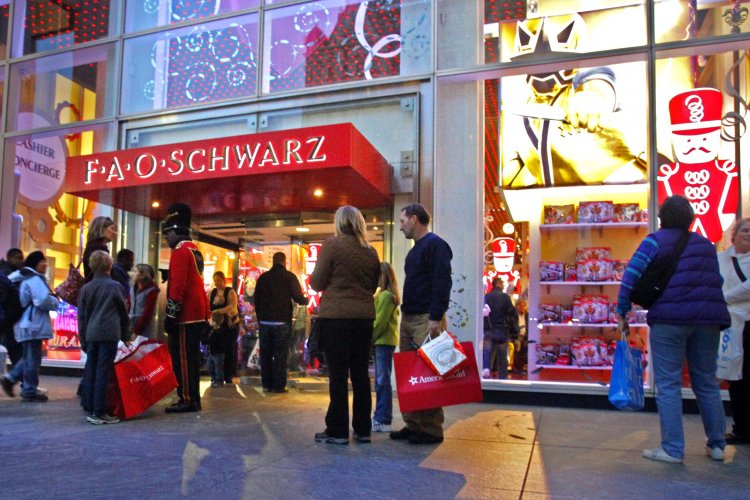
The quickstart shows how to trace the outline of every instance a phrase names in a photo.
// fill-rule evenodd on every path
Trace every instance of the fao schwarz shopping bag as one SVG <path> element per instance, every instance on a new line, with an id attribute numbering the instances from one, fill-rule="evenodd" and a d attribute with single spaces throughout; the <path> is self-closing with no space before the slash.
<path id="1" fill-rule="evenodd" d="M 142 343 L 131 353 L 115 363 L 115 375 L 120 398 L 119 404 L 114 405 L 117 416 L 127 419 L 138 415 L 159 401 L 177 387 L 177 383 L 172 367 L 170 354 L 166 345 L 161 342 L 148 340 Z"/>
<path id="2" fill-rule="evenodd" d="M 472 342 L 464 342 L 460 344 L 466 355 L 467 359 L 459 370 L 445 377 L 438 376 L 433 370 L 420 356 L 417 351 L 407 351 L 394 354 L 394 366 L 399 405 L 402 412 L 407 412 L 482 401 L 483 395 Z"/>
<path id="3" fill-rule="evenodd" d="M 618 410 L 641 410 L 644 406 L 643 370 L 642 361 L 642 351 L 631 347 L 623 334 L 621 340 L 617 341 L 609 389 L 609 400 Z"/>
<path id="4" fill-rule="evenodd" d="M 716 378 L 731 381 L 741 380 L 743 377 L 743 332 L 745 324 L 743 317 L 730 306 L 730 310 L 732 321 L 731 327 L 721 332 L 717 360 L 717 371 Z"/>

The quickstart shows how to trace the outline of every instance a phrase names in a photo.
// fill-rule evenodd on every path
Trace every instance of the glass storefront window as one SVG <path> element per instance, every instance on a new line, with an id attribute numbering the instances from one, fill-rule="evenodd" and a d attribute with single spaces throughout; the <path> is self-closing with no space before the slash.
<path id="1" fill-rule="evenodd" d="M 14 57 L 68 47 L 118 34 L 118 24 L 117 14 L 119 10 L 119 0 L 86 0 L 78 2 L 63 2 L 48 0 L 19 0 L 14 3 L 14 26 L 24 28 L 14 30 L 12 51 Z"/>
<path id="2" fill-rule="evenodd" d="M 370 2 L 324 0 L 267 11 L 265 16 L 264 41 L 263 93 L 280 92 L 338 83 L 366 80 L 428 72 L 431 68 L 430 2 L 423 0 L 405 0 L 389 2 Z"/>
<path id="3" fill-rule="evenodd" d="M 102 150 L 111 144 L 116 129 L 113 124 L 103 124 L 95 126 L 75 127 L 7 138 L 4 146 L 5 166 L 13 166 L 20 176 L 19 197 L 15 210 L 23 219 L 22 234 L 20 245 L 25 254 L 43 248 L 49 264 L 48 271 L 49 285 L 53 287 L 61 283 L 67 275 L 69 264 L 77 265 L 80 258 L 80 248 L 82 222 L 91 220 L 96 204 L 75 196 L 63 194 L 67 158 L 89 154 Z M 64 302 L 53 317 L 54 338 L 44 343 L 44 355 L 46 360 L 54 360 L 62 366 L 76 366 L 80 359 L 80 352 L 77 337 L 77 310 Z"/>
<path id="4" fill-rule="evenodd" d="M 125 40 L 123 59 L 123 80 L 121 113 L 128 114 L 202 104 L 228 99 L 255 96 L 257 87 L 257 58 L 258 14 L 243 16 Z"/>
<path id="5" fill-rule="evenodd" d="M 114 59 L 114 46 L 109 44 L 27 61 L 11 65 L 10 70 L 10 94 L 9 99 L 10 113 L 8 124 L 9 130 L 26 130 L 106 117 L 113 115 L 113 99 L 110 95 L 112 90 L 114 65 L 108 63 Z"/>
<path id="6" fill-rule="evenodd" d="M 0 95 L 2 95 L 4 91 L 5 83 L 6 76 L 4 67 L 0 67 Z M 3 105 L 4 104 L 0 103 L 0 121 L 1 123 L 4 118 L 4 112 Z"/>
<path id="7" fill-rule="evenodd" d="M 560 66 L 547 68 L 544 74 L 513 75 L 485 82 L 485 183 L 484 291 L 489 292 L 493 278 L 502 278 L 521 315 L 521 334 L 510 350 L 511 368 L 510 378 L 555 382 L 607 382 L 611 368 L 610 348 L 619 336 L 612 311 L 619 287 L 618 274 L 648 231 L 648 93 L 645 61 L 634 61 L 594 67 Z M 503 372 L 493 354 L 491 342 L 485 342 L 487 378 L 502 378 Z M 648 331 L 644 318 L 633 313 L 633 339 L 648 343 Z"/>
<path id="8" fill-rule="evenodd" d="M 558 55 L 585 53 L 646 45 L 646 2 L 618 0 L 601 0 L 594 2 L 583 0 L 573 0 L 562 2 L 539 0 L 538 2 L 485 0 L 483 5 L 473 0 L 439 0 L 438 5 L 438 69 L 446 69 L 475 66 L 490 63 L 547 60 Z M 473 53 L 466 53 L 469 47 L 476 47 Z"/>
<path id="9" fill-rule="evenodd" d="M 7 56 L 7 42 L 9 30 L 9 0 L 0 0 L 0 59 L 5 59 Z"/>
<path id="10" fill-rule="evenodd" d="M 202 0 L 198 1 L 180 0 L 126 0 L 125 29 L 127 33 L 163 26 L 210 17 L 242 10 L 257 8 L 260 0 Z"/>
<path id="11" fill-rule="evenodd" d="M 715 2 L 696 2 L 692 0 L 662 0 L 654 3 L 654 17 L 657 43 L 691 40 L 705 37 L 725 35 L 733 33 L 747 33 L 750 29 L 750 23 L 747 19 L 750 7 L 750 2 L 731 1 Z"/>

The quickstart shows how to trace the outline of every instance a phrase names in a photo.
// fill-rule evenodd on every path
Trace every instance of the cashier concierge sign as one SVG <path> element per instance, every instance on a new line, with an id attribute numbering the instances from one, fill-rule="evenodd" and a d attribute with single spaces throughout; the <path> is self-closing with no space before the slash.
<path id="1" fill-rule="evenodd" d="M 37 208 L 46 208 L 59 197 L 65 180 L 66 164 L 65 146 L 61 138 L 55 135 L 47 137 L 30 137 L 16 142 L 15 159 L 15 170 L 20 172 L 20 179 L 19 194 L 23 203 L 29 206 Z M 21 112 L 18 116 L 17 120 L 30 128 L 49 127 L 50 123 L 35 113 Z"/>

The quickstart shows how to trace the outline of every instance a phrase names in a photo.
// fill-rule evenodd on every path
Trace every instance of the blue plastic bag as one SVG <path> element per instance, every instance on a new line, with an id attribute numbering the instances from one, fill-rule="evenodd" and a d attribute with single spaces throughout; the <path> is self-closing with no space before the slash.
<path id="1" fill-rule="evenodd" d="M 616 347 L 609 391 L 609 400 L 618 410 L 641 410 L 644 406 L 643 370 L 642 363 L 642 350 L 632 348 L 624 337 L 616 343 Z"/>

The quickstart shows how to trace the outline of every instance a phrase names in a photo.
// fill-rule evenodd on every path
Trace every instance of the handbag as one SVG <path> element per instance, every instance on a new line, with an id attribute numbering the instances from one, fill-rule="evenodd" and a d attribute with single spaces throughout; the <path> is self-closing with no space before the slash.
<path id="1" fill-rule="evenodd" d="M 394 353 L 394 367 L 399 407 L 402 412 L 408 412 L 483 401 L 483 395 L 472 342 L 464 342 L 460 344 L 467 357 L 466 362 L 453 374 L 443 377 L 435 374 L 433 370 L 415 350 Z"/>
<path id="2" fill-rule="evenodd" d="M 438 337 L 432 339 L 427 335 L 424 342 L 417 352 L 432 369 L 438 375 L 442 377 L 449 375 L 453 372 L 458 370 L 467 359 L 467 357 L 461 345 L 455 337 L 447 331 L 443 331 Z"/>
<path id="3" fill-rule="evenodd" d="M 742 380 L 743 376 L 743 360 L 744 356 L 743 339 L 744 328 L 746 324 L 740 311 L 735 312 L 732 306 L 728 306 L 732 322 L 730 327 L 721 332 L 717 358 L 717 369 L 716 378 L 731 381 Z M 746 282 L 747 278 L 741 269 L 737 257 L 733 255 L 732 260 L 735 271 L 742 282 Z"/>
<path id="4" fill-rule="evenodd" d="M 643 383 L 643 377 L 642 354 L 641 350 L 632 348 L 629 344 L 623 332 L 621 338 L 616 344 L 608 397 L 610 402 L 619 410 L 639 410 L 643 408 L 645 401 Z"/>
<path id="5" fill-rule="evenodd" d="M 173 372 L 170 354 L 166 345 L 160 341 L 148 340 L 139 344 L 135 350 L 114 364 L 114 370 L 116 385 L 116 389 L 119 394 L 119 401 L 110 399 L 110 403 L 113 407 L 113 412 L 119 417 L 125 419 L 131 418 L 140 414 L 166 396 L 177 387 L 177 381 Z"/>
<path id="6" fill-rule="evenodd" d="M 251 370 L 261 370 L 260 359 L 260 350 L 259 346 L 260 342 L 260 338 L 256 339 L 253 347 L 249 354 L 248 359 L 246 366 Z"/>
<path id="7" fill-rule="evenodd" d="M 677 266 L 677 264 L 688 242 L 690 235 L 690 231 L 685 231 L 671 251 L 661 257 L 652 261 L 643 273 L 638 281 L 634 286 L 631 293 L 631 302 L 641 306 L 645 309 L 649 309 L 653 304 L 661 295 L 668 284 Z"/>
<path id="8" fill-rule="evenodd" d="M 77 306 L 77 302 L 80 291 L 84 284 L 84 278 L 79 269 L 81 265 L 82 261 L 77 266 L 69 265 L 68 275 L 63 282 L 54 289 L 55 294 L 61 299 L 71 305 Z"/>

